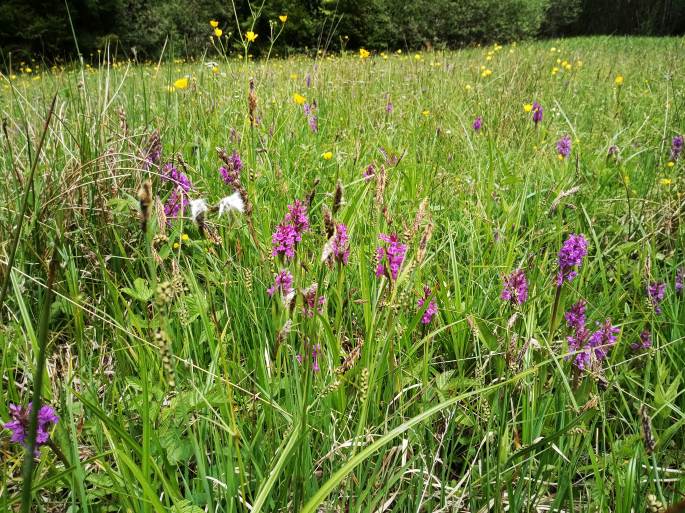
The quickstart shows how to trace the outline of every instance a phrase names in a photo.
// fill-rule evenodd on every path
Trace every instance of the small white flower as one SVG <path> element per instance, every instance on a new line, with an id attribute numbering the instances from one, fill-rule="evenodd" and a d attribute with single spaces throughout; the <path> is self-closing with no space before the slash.
<path id="1" fill-rule="evenodd" d="M 232 195 L 222 198 L 219 203 L 219 217 L 225 212 L 228 214 L 231 210 L 236 210 L 241 213 L 245 212 L 244 211 L 244 203 L 239 193 L 240 192 L 234 192 Z"/>
<path id="2" fill-rule="evenodd" d="M 196 199 L 190 201 L 191 218 L 194 222 L 197 221 L 200 216 L 207 212 L 208 208 L 206 201 L 203 199 Z"/>

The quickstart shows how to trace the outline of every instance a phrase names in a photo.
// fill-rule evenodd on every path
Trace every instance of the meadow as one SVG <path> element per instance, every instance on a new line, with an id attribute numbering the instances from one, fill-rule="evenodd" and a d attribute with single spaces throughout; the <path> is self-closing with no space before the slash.
<path id="1" fill-rule="evenodd" d="M 685 499 L 685 387 L 684 207 L 685 49 L 683 39 L 596 37 L 476 47 L 454 52 L 353 52 L 255 60 L 247 52 L 187 61 L 168 52 L 158 64 L 117 61 L 106 50 L 65 68 L 15 62 L 0 84 L 1 137 L 0 284 L 7 289 L 0 302 L 0 511 L 17 511 L 33 492 L 33 511 L 177 513 L 287 511 L 318 512 L 663 511 Z M 25 447 L 31 445 L 27 405 L 38 396 L 42 399 L 33 469 L 22 477 Z"/>

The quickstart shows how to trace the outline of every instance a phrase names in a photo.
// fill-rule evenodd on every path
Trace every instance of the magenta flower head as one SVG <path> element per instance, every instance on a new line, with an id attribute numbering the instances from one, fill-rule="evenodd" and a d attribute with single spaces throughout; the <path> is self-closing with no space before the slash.
<path id="1" fill-rule="evenodd" d="M 473 130 L 477 133 L 481 130 L 482 126 L 482 118 L 483 117 L 479 116 L 474 119 L 472 126 Z"/>
<path id="2" fill-rule="evenodd" d="M 4 424 L 4 428 L 12 431 L 11 441 L 26 446 L 32 403 L 29 403 L 28 407 L 24 408 L 10 403 L 9 410 L 11 421 Z M 42 405 L 38 413 L 37 421 L 36 444 L 36 456 L 38 453 L 38 447 L 48 442 L 50 435 L 50 427 L 58 423 L 59 419 L 52 407 L 48 405 Z"/>
<path id="3" fill-rule="evenodd" d="M 648 330 L 644 330 L 644 331 L 640 333 L 639 340 L 638 342 L 633 342 L 630 347 L 634 351 L 645 350 L 649 349 L 652 345 L 652 340 L 650 332 Z"/>
<path id="4" fill-rule="evenodd" d="M 670 160 L 675 162 L 679 157 L 683 149 L 685 143 L 685 139 L 683 135 L 678 135 L 673 137 L 672 141 L 671 152 L 671 156 Z"/>
<path id="5" fill-rule="evenodd" d="M 390 99 L 388 99 L 385 108 L 385 110 L 387 114 L 392 114 L 394 109 L 394 107 Z"/>
<path id="6" fill-rule="evenodd" d="M 363 173 L 363 177 L 365 181 L 366 182 L 370 181 L 374 176 L 376 170 L 374 164 L 369 164 Z"/>
<path id="7" fill-rule="evenodd" d="M 676 271 L 675 284 L 675 292 L 679 295 L 683 293 L 685 278 L 685 268 L 681 267 Z"/>
<path id="8" fill-rule="evenodd" d="M 583 259 L 587 254 L 588 246 L 587 240 L 582 234 L 570 234 L 564 243 L 558 255 L 559 273 L 558 271 L 556 283 L 559 288 L 565 281 L 571 282 L 577 275 L 577 269 L 582 265 Z"/>
<path id="9" fill-rule="evenodd" d="M 349 239 L 346 224 L 340 223 L 335 226 L 335 233 L 331 242 L 331 249 L 333 258 L 339 263 L 347 266 L 350 252 Z"/>
<path id="10" fill-rule="evenodd" d="M 290 294 L 293 290 L 293 278 L 292 274 L 288 270 L 282 270 L 275 276 L 274 283 L 267 291 L 267 292 L 272 298 L 275 293 L 280 292 L 282 296 L 286 296 Z"/>
<path id="11" fill-rule="evenodd" d="M 398 236 L 395 234 L 388 235 L 384 234 L 380 234 L 379 239 L 386 243 L 387 247 L 380 246 L 376 248 L 376 256 L 377 260 L 376 275 L 379 277 L 385 275 L 394 281 L 398 278 L 399 271 L 406 255 L 407 246 L 399 242 Z"/>
<path id="12" fill-rule="evenodd" d="M 302 239 L 302 233 L 308 231 L 310 226 L 307 214 L 307 206 L 299 200 L 295 200 L 292 204 L 288 205 L 288 213 L 285 215 L 284 222 L 278 225 L 276 230 L 272 236 L 272 256 L 284 256 L 289 259 L 294 258 L 297 245 Z"/>
<path id="13" fill-rule="evenodd" d="M 428 325 L 437 314 L 439 309 L 435 300 L 431 300 L 423 313 L 421 321 L 423 325 Z M 417 308 L 419 309 L 423 308 L 426 302 L 430 297 L 432 293 L 431 289 L 424 285 L 423 290 L 423 297 L 419 298 L 417 304 Z"/>
<path id="14" fill-rule="evenodd" d="M 283 256 L 289 259 L 294 258 L 297 245 L 302 240 L 301 236 L 297 231 L 293 225 L 282 223 L 277 226 L 276 230 L 272 235 L 272 256 Z"/>
<path id="15" fill-rule="evenodd" d="M 558 155 L 562 160 L 568 158 L 571 152 L 571 140 L 570 136 L 566 135 L 557 141 L 556 146 L 557 151 Z"/>
<path id="16" fill-rule="evenodd" d="M 303 301 L 303 313 L 306 317 L 311 318 L 314 316 L 315 310 L 323 314 L 323 306 L 325 303 L 325 296 L 321 295 L 318 295 L 318 283 L 314 283 L 309 287 L 302 291 Z"/>
<path id="17" fill-rule="evenodd" d="M 532 118 L 536 126 L 542 121 L 543 117 L 543 109 L 541 105 L 537 102 L 535 101 L 533 102 L 532 113 Z"/>
<path id="18" fill-rule="evenodd" d="M 580 300 L 575 304 L 566 312 L 564 316 L 567 324 L 569 328 L 577 330 L 585 327 L 586 323 L 586 303 L 584 300 Z"/>
<path id="19" fill-rule="evenodd" d="M 599 329 L 590 336 L 588 341 L 588 345 L 594 352 L 595 358 L 599 361 L 605 359 L 609 351 L 616 341 L 617 335 L 621 330 L 617 327 L 612 325 L 610 319 L 607 319 L 603 324 L 599 325 Z"/>
<path id="20" fill-rule="evenodd" d="M 503 289 L 500 298 L 505 301 L 509 301 L 513 304 L 521 305 L 528 299 L 528 283 L 523 269 L 516 269 L 508 275 L 503 277 Z"/>
<path id="21" fill-rule="evenodd" d="M 288 205 L 288 212 L 285 216 L 285 223 L 292 225 L 299 234 L 308 231 L 310 226 L 308 218 L 306 205 L 299 200 L 295 200 L 292 204 Z"/>
<path id="22" fill-rule="evenodd" d="M 221 166 L 219 171 L 225 183 L 232 186 L 240 182 L 240 173 L 243 167 L 242 161 L 236 150 L 234 150 L 228 160 L 229 164 L 226 166 Z"/>
<path id="23" fill-rule="evenodd" d="M 665 283 L 657 282 L 652 282 L 647 286 L 648 299 L 654 310 L 657 315 L 662 312 L 660 305 L 664 298 L 665 294 Z"/>
<path id="24" fill-rule="evenodd" d="M 162 167 L 161 174 L 161 181 L 170 182 L 174 185 L 164 207 L 164 212 L 167 219 L 173 219 L 178 217 L 178 215 L 183 213 L 189 203 L 189 198 L 188 193 L 192 188 L 192 184 L 188 177 L 183 172 L 179 172 L 171 163 L 167 163 Z"/>

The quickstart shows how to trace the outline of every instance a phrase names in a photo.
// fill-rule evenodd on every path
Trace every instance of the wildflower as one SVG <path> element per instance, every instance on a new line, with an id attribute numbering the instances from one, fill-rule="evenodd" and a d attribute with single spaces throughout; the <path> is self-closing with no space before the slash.
<path id="1" fill-rule="evenodd" d="M 531 112 L 533 108 L 533 104 L 524 104 L 523 108 L 524 110 L 524 112 L 529 113 Z"/>
<path id="2" fill-rule="evenodd" d="M 297 105 L 304 105 L 306 101 L 306 99 L 305 97 L 301 95 L 296 93 L 293 97 L 294 100 Z"/>
<path id="3" fill-rule="evenodd" d="M 331 254 L 334 260 L 345 265 L 348 263 L 350 251 L 349 240 L 346 224 L 340 223 L 335 225 L 335 233 L 331 242 Z"/>
<path id="4" fill-rule="evenodd" d="M 26 448 L 32 403 L 28 403 L 28 407 L 24 408 L 10 403 L 9 407 L 10 421 L 4 424 L 5 429 L 12 431 L 11 441 L 22 445 Z M 52 425 L 57 425 L 59 418 L 52 407 L 48 405 L 42 405 L 38 412 L 37 421 L 35 447 L 35 455 L 38 456 L 38 447 L 48 442 L 50 435 L 49 431 Z"/>
<path id="5" fill-rule="evenodd" d="M 472 88 L 473 87 L 469 84 L 466 84 L 465 87 L 465 89 L 467 92 L 471 90 Z"/>
<path id="6" fill-rule="evenodd" d="M 423 110 L 421 114 L 425 117 L 428 117 L 430 113 L 430 111 L 428 110 Z"/>
<path id="7" fill-rule="evenodd" d="M 615 343 L 617 334 L 621 331 L 618 327 L 612 325 L 610 319 L 607 319 L 604 323 L 600 325 L 599 329 L 590 335 L 588 342 L 588 346 L 594 351 L 594 355 L 597 360 L 601 360 L 605 359 L 610 349 Z"/>
<path id="8" fill-rule="evenodd" d="M 302 106 L 307 117 L 310 130 L 314 133 L 318 133 L 318 118 L 315 112 L 316 106 L 316 102 L 311 105 L 306 103 Z"/>
<path id="9" fill-rule="evenodd" d="M 517 269 L 503 278 L 503 289 L 500 297 L 502 300 L 521 305 L 527 300 L 528 294 L 528 283 L 524 271 L 521 269 Z"/>
<path id="10" fill-rule="evenodd" d="M 612 157 L 617 158 L 619 153 L 619 148 L 615 145 L 613 145 L 609 147 L 607 155 L 608 157 Z"/>
<path id="11" fill-rule="evenodd" d="M 474 131 L 478 133 L 482 127 L 482 118 L 481 116 L 477 116 L 473 122 L 472 127 Z"/>
<path id="12" fill-rule="evenodd" d="M 568 327 L 572 329 L 577 330 L 585 327 L 586 321 L 586 303 L 584 300 L 580 300 L 571 307 L 570 310 L 565 313 L 564 316 Z"/>
<path id="13" fill-rule="evenodd" d="M 683 292 L 685 277 L 685 268 L 681 267 L 676 271 L 675 284 L 675 290 L 676 294 L 682 294 Z"/>
<path id="14" fill-rule="evenodd" d="M 389 274 L 386 265 L 389 267 L 390 279 L 396 280 L 405 257 L 407 249 L 406 245 L 399 242 L 398 236 L 395 234 L 388 235 L 384 234 L 380 234 L 379 239 L 389 245 L 387 248 L 380 246 L 376 248 L 376 257 L 378 262 L 376 270 L 376 276 L 378 277 Z"/>
<path id="15" fill-rule="evenodd" d="M 366 168 L 363 173 L 363 177 L 365 181 L 366 182 L 370 181 L 374 176 L 376 170 L 374 164 L 369 164 Z"/>
<path id="16" fill-rule="evenodd" d="M 309 220 L 307 214 L 307 207 L 299 200 L 295 200 L 293 203 L 287 206 L 288 212 L 285 216 L 285 222 L 293 226 L 296 231 L 300 234 L 309 230 Z"/>
<path id="17" fill-rule="evenodd" d="M 176 217 L 183 212 L 190 202 L 188 194 L 192 187 L 191 183 L 187 176 L 183 173 L 179 171 L 170 163 L 163 165 L 161 179 L 164 181 L 170 181 L 175 185 L 164 206 L 164 212 L 168 220 Z"/>
<path id="18" fill-rule="evenodd" d="M 176 89 L 180 89 L 182 90 L 188 88 L 189 82 L 188 78 L 187 77 L 183 77 L 181 78 L 176 80 L 173 84 L 174 88 Z"/>
<path id="19" fill-rule="evenodd" d="M 385 108 L 385 110 L 387 114 L 392 114 L 394 110 L 394 107 L 392 102 L 388 98 Z"/>
<path id="20" fill-rule="evenodd" d="M 320 344 L 315 344 L 312 349 L 312 368 L 313 372 L 318 373 L 320 370 L 318 359 L 318 356 L 321 350 Z M 301 354 L 296 355 L 297 362 L 301 365 L 303 362 L 303 358 Z M 307 344 L 304 346 L 306 347 L 309 345 Z"/>
<path id="21" fill-rule="evenodd" d="M 213 28 L 217 28 L 219 24 L 220 23 L 216 20 L 210 20 L 210 26 Z"/>
<path id="22" fill-rule="evenodd" d="M 225 183 L 234 187 L 240 182 L 240 173 L 243 167 L 242 160 L 235 149 L 227 159 L 227 165 L 220 167 L 219 171 Z"/>
<path id="23" fill-rule="evenodd" d="M 556 146 L 557 152 L 560 159 L 567 159 L 571 152 L 571 140 L 570 136 L 566 135 L 557 141 Z"/>
<path id="24" fill-rule="evenodd" d="M 661 178 L 659 181 L 660 185 L 665 186 L 670 186 L 672 183 L 672 179 L 668 178 Z"/>
<path id="25" fill-rule="evenodd" d="M 681 135 L 678 135 L 672 138 L 671 155 L 670 160 L 674 163 L 678 158 L 682 151 L 685 141 L 685 137 Z"/>
<path id="26" fill-rule="evenodd" d="M 279 19 L 282 23 L 286 23 L 288 16 L 286 15 L 281 15 L 280 14 Z"/>
<path id="27" fill-rule="evenodd" d="M 297 244 L 302 241 L 301 236 L 292 225 L 282 223 L 277 226 L 276 230 L 272 236 L 272 256 L 284 256 L 290 259 L 294 258 Z"/>
<path id="28" fill-rule="evenodd" d="M 223 33 L 222 29 L 218 28 L 215 28 L 213 32 L 214 32 L 214 34 L 217 38 L 221 37 Z"/>
<path id="29" fill-rule="evenodd" d="M 491 70 L 487 68 L 481 72 L 481 77 L 486 78 L 492 75 L 492 70 Z"/>
<path id="30" fill-rule="evenodd" d="M 143 170 L 148 170 L 153 165 L 157 164 L 161 157 L 162 144 L 160 139 L 159 132 L 156 130 L 150 134 L 142 160 L 143 160 L 142 166 Z"/>
<path id="31" fill-rule="evenodd" d="M 647 330 L 640 332 L 639 341 L 631 344 L 631 349 L 634 351 L 644 350 L 649 349 L 652 345 L 651 333 Z"/>
<path id="32" fill-rule="evenodd" d="M 320 313 L 323 313 L 323 306 L 325 302 L 325 296 L 317 296 L 318 284 L 314 283 L 309 287 L 302 291 L 303 299 L 303 313 L 306 317 L 310 318 L 314 317 L 315 309 Z"/>
<path id="33" fill-rule="evenodd" d="M 429 324 L 438 312 L 437 304 L 435 300 L 431 300 L 423 314 L 421 320 L 422 324 L 427 325 Z M 423 290 L 423 297 L 419 298 L 417 304 L 417 308 L 420 309 L 424 307 L 425 303 L 430 297 L 432 293 L 429 287 L 424 285 Z"/>
<path id="34" fill-rule="evenodd" d="M 215 65 L 211 68 L 213 74 L 215 74 L 219 73 L 219 67 Z"/>
<path id="35" fill-rule="evenodd" d="M 180 244 L 178 242 L 174 242 L 173 247 L 173 249 L 178 249 L 180 248 Z"/>
<path id="36" fill-rule="evenodd" d="M 617 87 L 621 87 L 624 83 L 624 77 L 620 74 L 615 77 L 614 83 Z"/>
<path id="37" fill-rule="evenodd" d="M 533 116 L 533 120 L 536 126 L 537 126 L 538 123 L 542 121 L 543 117 L 543 109 L 541 105 L 537 102 L 533 102 L 532 109 Z"/>
<path id="38" fill-rule="evenodd" d="M 218 208 L 218 212 L 219 218 L 225 212 L 228 214 L 231 210 L 235 210 L 243 214 L 245 207 L 244 202 L 239 191 L 235 191 L 232 195 L 222 198 L 219 203 Z"/>
<path id="39" fill-rule="evenodd" d="M 258 34 L 256 34 L 252 31 L 247 31 L 245 35 L 246 38 L 248 42 L 254 42 L 258 36 Z"/>
<path id="40" fill-rule="evenodd" d="M 276 292 L 280 292 L 283 297 L 288 296 L 293 290 L 292 283 L 293 285 L 293 277 L 291 273 L 287 270 L 283 269 L 275 276 L 274 283 L 267 291 L 268 295 L 272 297 Z"/>
<path id="41" fill-rule="evenodd" d="M 656 314 L 660 314 L 662 311 L 660 305 L 664 298 L 665 294 L 665 283 L 659 282 L 651 282 L 647 288 L 648 299 Z"/>
<path id="42" fill-rule="evenodd" d="M 313 366 L 312 368 L 314 372 L 319 372 L 320 370 L 318 362 L 318 353 L 319 353 L 321 349 L 319 344 L 316 344 L 313 348 L 312 352 Z"/>
<path id="43" fill-rule="evenodd" d="M 360 47 L 359 52 L 360 59 L 365 59 L 369 57 L 370 56 L 370 52 L 363 48 L 361 48 Z"/>
<path id="44" fill-rule="evenodd" d="M 184 243 L 185 242 L 189 241 L 189 235 L 185 233 L 183 233 L 181 237 L 181 239 Z"/>
<path id="45" fill-rule="evenodd" d="M 311 75 L 308 73 L 307 72 L 305 79 L 305 83 L 307 88 L 310 88 L 311 86 Z"/>
<path id="46" fill-rule="evenodd" d="M 327 151 L 322 154 L 322 158 L 325 160 L 331 160 L 333 156 L 333 154 L 331 151 Z"/>
<path id="47" fill-rule="evenodd" d="M 558 257 L 559 270 L 556 281 L 558 287 L 562 285 L 564 281 L 571 282 L 577 275 L 577 269 L 582 265 L 583 259 L 587 254 L 587 241 L 583 235 L 570 234 L 559 252 Z"/>

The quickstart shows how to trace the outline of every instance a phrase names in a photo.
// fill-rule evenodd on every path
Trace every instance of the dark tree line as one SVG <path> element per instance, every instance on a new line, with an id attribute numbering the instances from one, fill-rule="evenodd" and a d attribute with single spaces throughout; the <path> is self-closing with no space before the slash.
<path id="1" fill-rule="evenodd" d="M 256 32 L 260 35 L 252 49 L 257 54 L 267 46 L 271 20 L 278 29 L 278 15 L 288 14 L 287 25 L 276 46 L 281 50 L 311 50 L 327 45 L 335 49 L 365 47 L 371 49 L 437 47 L 457 47 L 475 43 L 504 42 L 539 36 L 598 34 L 630 34 L 653 35 L 681 34 L 685 32 L 685 0 L 415 0 L 408 2 L 392 0 L 266 0 L 256 23 Z M 233 33 L 227 44 L 237 44 L 234 36 L 238 30 L 230 0 L 65 0 L 0 0 L 0 54 L 6 65 L 10 51 L 14 60 L 39 55 L 49 59 L 70 59 L 81 53 L 86 57 L 107 44 L 124 57 L 156 58 L 167 40 L 167 51 L 177 56 L 199 55 L 209 47 L 209 19 L 219 20 L 226 36 Z M 241 32 L 251 26 L 254 14 L 246 0 L 235 0 Z M 260 8 L 258 2 L 252 2 L 252 9 Z"/>

